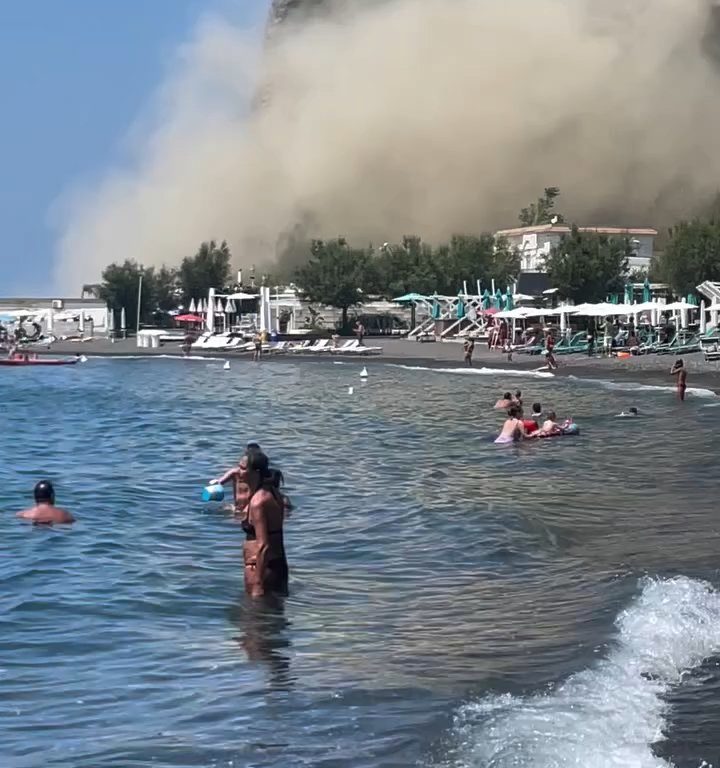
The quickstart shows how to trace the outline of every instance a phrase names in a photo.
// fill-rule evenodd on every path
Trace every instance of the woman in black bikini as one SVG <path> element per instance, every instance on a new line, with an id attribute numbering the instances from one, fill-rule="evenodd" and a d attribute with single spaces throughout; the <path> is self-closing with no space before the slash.
<path id="1" fill-rule="evenodd" d="M 278 480 L 274 471 L 270 470 L 267 456 L 259 451 L 248 451 L 246 462 L 246 480 L 250 494 L 241 525 L 247 537 L 243 548 L 246 593 L 253 597 L 261 597 L 269 593 L 287 594 L 288 585 L 288 566 L 284 547 L 283 526 L 285 515 L 285 504 L 277 486 Z"/>

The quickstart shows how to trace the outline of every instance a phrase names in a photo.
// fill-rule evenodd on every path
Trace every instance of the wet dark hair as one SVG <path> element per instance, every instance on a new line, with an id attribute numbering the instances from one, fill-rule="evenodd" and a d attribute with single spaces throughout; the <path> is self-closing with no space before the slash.
<path id="1" fill-rule="evenodd" d="M 538 414 L 542 413 L 542 407 L 541 403 L 537 402 L 533 403 L 532 407 L 533 413 Z"/>
<path id="2" fill-rule="evenodd" d="M 630 407 L 628 412 L 636 415 L 638 414 L 638 410 L 637 407 Z"/>
<path id="3" fill-rule="evenodd" d="M 555 411 L 551 410 L 547 413 L 547 418 L 552 421 L 555 421 L 557 417 Z"/>
<path id="4" fill-rule="evenodd" d="M 508 400 L 510 400 L 512 396 L 510 392 L 507 392 L 503 394 L 503 399 Z"/>
<path id="5" fill-rule="evenodd" d="M 284 484 L 284 476 L 281 470 L 274 469 L 270 469 L 270 477 L 273 487 L 279 490 Z"/>
<path id="6" fill-rule="evenodd" d="M 513 418 L 518 418 L 520 413 L 520 409 L 517 406 L 513 405 L 509 407 L 507 411 L 508 417 Z"/>
<path id="7" fill-rule="evenodd" d="M 257 451 L 261 451 L 261 448 L 259 444 L 255 442 L 249 442 L 246 446 L 246 452 Z"/>
<path id="8" fill-rule="evenodd" d="M 681 368 L 679 367 L 684 367 L 684 363 L 683 359 L 677 359 L 675 362 L 675 367 Z"/>
<path id="9" fill-rule="evenodd" d="M 37 483 L 34 489 L 34 496 L 36 503 L 53 503 L 55 498 L 55 493 L 54 488 L 51 482 L 47 480 L 42 480 Z"/>
<path id="10" fill-rule="evenodd" d="M 518 388 L 515 393 L 515 397 L 519 399 L 522 395 L 521 391 Z"/>

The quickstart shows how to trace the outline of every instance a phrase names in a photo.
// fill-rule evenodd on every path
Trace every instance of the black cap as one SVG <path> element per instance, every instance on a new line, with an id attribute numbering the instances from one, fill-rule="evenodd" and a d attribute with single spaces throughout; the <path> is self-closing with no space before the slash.
<path id="1" fill-rule="evenodd" d="M 37 483 L 34 489 L 34 496 L 36 503 L 54 503 L 55 493 L 54 488 L 52 484 L 49 480 L 42 480 Z"/>

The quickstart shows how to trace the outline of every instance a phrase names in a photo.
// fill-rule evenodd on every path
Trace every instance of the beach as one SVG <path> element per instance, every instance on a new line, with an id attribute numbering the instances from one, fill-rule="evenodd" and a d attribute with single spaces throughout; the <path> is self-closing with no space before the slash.
<path id="1" fill-rule="evenodd" d="M 591 358 L 581 354 L 557 356 L 559 367 L 551 373 L 558 378 L 570 376 L 586 379 L 599 379 L 620 382 L 635 382 L 660 386 L 672 384 L 674 380 L 668 373 L 676 357 L 672 355 L 646 355 L 622 359 L 597 357 Z M 420 342 L 382 337 L 370 337 L 365 340 L 365 345 L 382 347 L 382 354 L 358 357 L 346 355 L 331 358 L 344 361 L 362 361 L 364 365 L 390 364 L 440 368 L 465 368 L 462 345 L 457 342 Z M 103 337 L 86 342 L 57 342 L 49 352 L 54 355 L 80 355 L 105 357 L 182 355 L 179 344 L 167 344 L 158 348 L 138 348 L 134 339 L 124 339 L 111 342 Z M 544 367 L 544 358 L 515 353 L 510 362 L 502 352 L 487 349 L 486 345 L 476 344 L 473 360 L 474 369 L 489 369 L 512 372 L 516 374 L 536 372 Z M 705 362 L 701 352 L 683 356 L 688 372 L 688 385 L 720 392 L 720 362 Z M 325 353 L 315 355 L 310 353 L 294 354 L 264 355 L 263 364 L 292 361 L 303 364 L 328 360 L 331 356 Z M 251 361 L 252 353 L 193 351 L 192 356 L 219 357 L 230 360 Z"/>

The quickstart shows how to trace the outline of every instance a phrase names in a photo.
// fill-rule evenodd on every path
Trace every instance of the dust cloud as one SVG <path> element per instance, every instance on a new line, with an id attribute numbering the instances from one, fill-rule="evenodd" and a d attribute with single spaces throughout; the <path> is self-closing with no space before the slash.
<path id="1" fill-rule="evenodd" d="M 710 0 L 390 0 L 276 29 L 266 46 L 261 31 L 242 29 L 219 17 L 204 19 L 178 56 L 148 115 L 132 128 L 126 166 L 110 170 L 101 181 L 69 192 L 62 201 L 55 283 L 69 290 L 97 278 L 105 264 L 131 257 L 146 265 L 175 264 L 207 238 L 229 239 L 238 265 L 269 264 L 292 236 L 345 236 L 357 243 L 397 239 L 405 233 L 418 233 L 430 242 L 461 232 L 515 225 L 518 210 L 550 184 L 562 188 L 561 211 L 584 224 L 663 224 L 715 196 L 720 180 L 720 79 L 714 54 Z"/>

